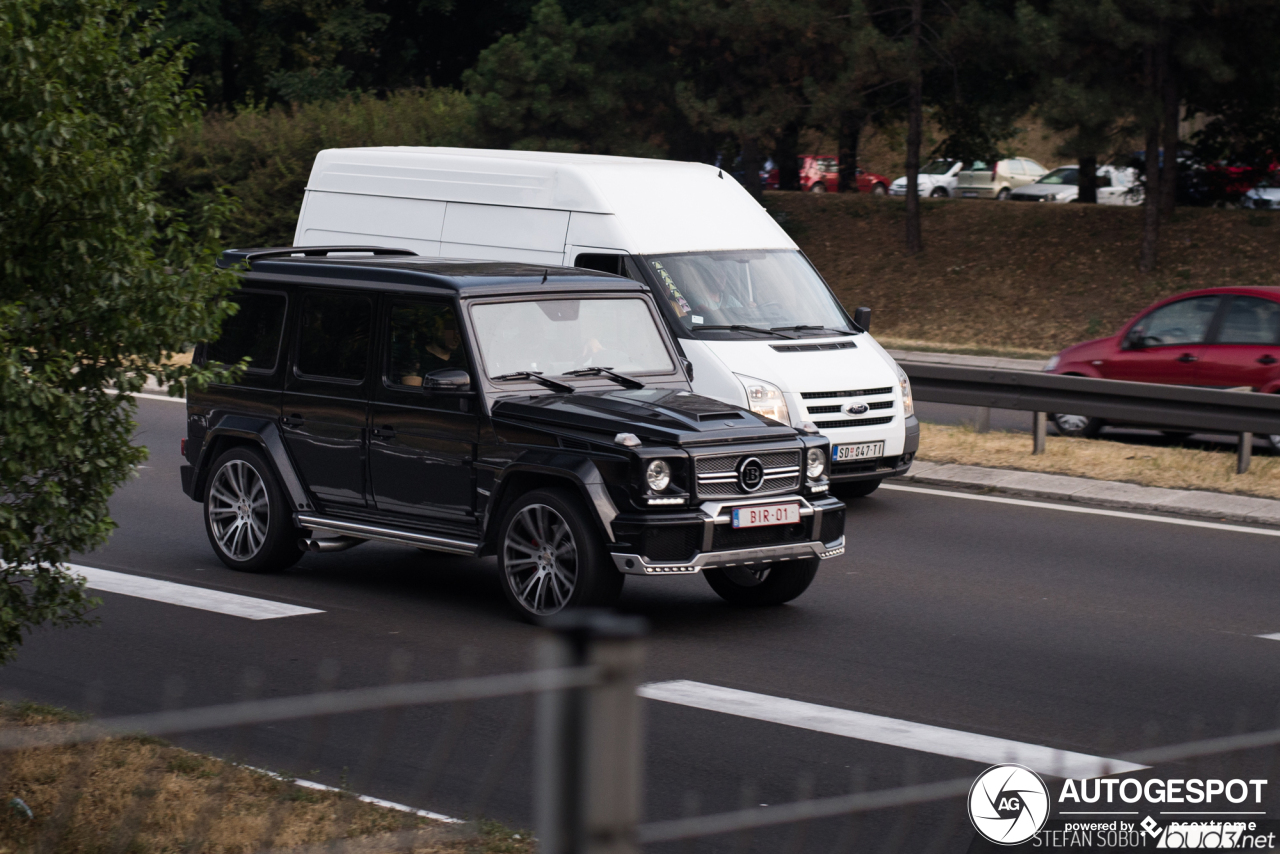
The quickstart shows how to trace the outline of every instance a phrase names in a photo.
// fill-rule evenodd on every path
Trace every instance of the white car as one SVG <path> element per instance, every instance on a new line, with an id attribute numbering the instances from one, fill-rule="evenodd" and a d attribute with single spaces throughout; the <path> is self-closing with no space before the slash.
<path id="1" fill-rule="evenodd" d="M 1027 201 L 1061 203 L 1075 202 L 1078 196 L 1079 165 L 1067 165 L 1055 169 L 1033 183 L 1014 190 L 1010 195 L 1011 201 Z M 1139 205 L 1142 201 L 1142 188 L 1137 182 L 1137 173 L 1135 169 L 1100 165 L 1097 169 L 1097 203 L 1111 205 Z"/>
<path id="2" fill-rule="evenodd" d="M 918 192 L 920 196 L 943 198 L 954 196 L 957 183 L 956 177 L 964 166 L 964 162 L 959 160 L 937 159 L 923 167 L 918 174 Z M 893 182 L 888 192 L 892 196 L 905 196 L 907 191 L 907 177 L 903 176 Z"/>
<path id="3" fill-rule="evenodd" d="M 1273 178 L 1263 180 L 1253 189 L 1246 193 L 1241 202 L 1241 207 L 1262 210 L 1280 210 L 1280 179 Z"/>

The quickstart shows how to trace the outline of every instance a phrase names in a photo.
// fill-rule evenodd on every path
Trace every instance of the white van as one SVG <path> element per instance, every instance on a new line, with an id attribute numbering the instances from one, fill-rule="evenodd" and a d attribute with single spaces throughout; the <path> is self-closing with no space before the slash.
<path id="1" fill-rule="evenodd" d="M 706 164 L 577 154 L 414 147 L 330 149 L 317 154 L 293 241 L 296 246 L 363 244 L 405 248 L 426 256 L 502 260 L 584 267 L 627 276 L 647 284 L 657 296 L 668 324 L 693 369 L 693 387 L 699 393 L 743 406 L 797 427 L 810 421 L 833 442 L 832 480 L 846 497 L 869 494 L 886 477 L 905 473 L 917 449 L 919 432 L 906 375 L 865 329 L 870 312 L 858 312 L 863 325 L 857 326 L 795 243 L 732 177 Z"/>

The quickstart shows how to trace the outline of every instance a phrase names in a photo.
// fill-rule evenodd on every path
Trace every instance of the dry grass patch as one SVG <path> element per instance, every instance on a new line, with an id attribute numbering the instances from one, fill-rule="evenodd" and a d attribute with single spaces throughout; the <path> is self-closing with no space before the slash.
<path id="1" fill-rule="evenodd" d="M 370 852 L 412 851 L 418 854 L 527 854 L 534 849 L 528 834 L 515 834 L 491 823 L 461 828 L 363 802 L 346 793 L 317 791 L 145 737 L 127 737 L 68 747 L 30 749 L 0 756 L 0 854 L 34 851 L 55 851 L 59 854 L 94 854 L 111 851 L 132 854 L 163 854 L 198 851 L 202 854 L 246 854 L 270 849 L 299 851 L 344 841 L 332 850 Z M 25 704 L 0 704 L 0 726 L 36 727 L 79 719 L 75 715 L 50 707 Z"/>
<path id="2" fill-rule="evenodd" d="M 1219 452 L 1180 447 L 1157 447 L 1094 439 L 1048 436 L 1044 455 L 1032 456 L 1030 434 L 1003 432 L 978 433 L 968 426 L 922 424 L 919 459 L 931 462 L 951 463 L 1086 477 L 1157 487 L 1203 490 L 1280 499 L 1280 457 L 1255 455 L 1248 474 L 1235 475 L 1236 456 L 1234 452 Z"/>

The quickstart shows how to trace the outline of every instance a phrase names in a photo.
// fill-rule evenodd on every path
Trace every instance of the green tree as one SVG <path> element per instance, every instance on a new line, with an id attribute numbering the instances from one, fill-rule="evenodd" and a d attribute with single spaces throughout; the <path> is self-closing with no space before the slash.
<path id="1" fill-rule="evenodd" d="M 197 112 L 194 95 L 183 89 L 182 54 L 157 45 L 158 20 L 143 18 L 127 0 L 0 0 L 0 329 L 0 662 L 12 659 L 25 634 L 39 624 L 72 625 L 84 622 L 95 601 L 86 596 L 81 580 L 60 567 L 67 558 L 102 544 L 114 526 L 108 515 L 108 498 L 147 454 L 132 444 L 134 399 L 149 375 L 170 383 L 175 394 L 186 380 L 206 382 L 214 373 L 170 364 L 169 356 L 215 334 L 230 305 L 223 298 L 233 283 L 229 274 L 214 274 L 211 263 L 217 223 L 227 212 L 217 204 L 188 229 L 157 203 L 156 187 L 177 128 Z"/>

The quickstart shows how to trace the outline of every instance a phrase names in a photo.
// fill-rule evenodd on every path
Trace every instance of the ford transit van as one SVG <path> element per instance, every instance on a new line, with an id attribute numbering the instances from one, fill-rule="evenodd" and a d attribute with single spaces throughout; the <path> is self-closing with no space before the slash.
<path id="1" fill-rule="evenodd" d="M 842 307 L 820 275 L 782 228 L 729 174 L 707 164 L 577 154 L 414 147 L 329 149 L 318 153 L 307 187 L 294 241 L 296 247 L 353 244 L 405 248 L 424 256 L 583 267 L 639 280 L 651 289 L 684 356 L 691 363 L 693 390 L 797 427 L 811 423 L 832 442 L 830 477 L 838 493 L 850 497 L 871 493 L 885 477 L 905 474 L 919 445 L 908 377 L 867 331 L 869 312 L 859 311 L 860 324 Z M 601 367 L 612 367 L 607 350 L 596 355 Z"/>

